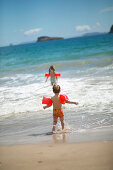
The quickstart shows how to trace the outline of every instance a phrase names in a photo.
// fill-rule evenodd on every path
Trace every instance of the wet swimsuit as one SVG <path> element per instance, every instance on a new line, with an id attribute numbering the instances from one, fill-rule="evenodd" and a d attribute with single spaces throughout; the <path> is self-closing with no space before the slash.
<path id="1" fill-rule="evenodd" d="M 50 73 L 51 81 L 51 83 L 55 83 L 56 81 L 55 73 Z"/>
<path id="2" fill-rule="evenodd" d="M 62 108 L 60 109 L 53 109 L 53 117 L 57 119 L 59 116 L 60 118 L 64 116 L 64 113 Z"/>
<path id="3" fill-rule="evenodd" d="M 56 81 L 55 77 L 53 78 L 51 78 L 51 83 L 55 83 Z"/>

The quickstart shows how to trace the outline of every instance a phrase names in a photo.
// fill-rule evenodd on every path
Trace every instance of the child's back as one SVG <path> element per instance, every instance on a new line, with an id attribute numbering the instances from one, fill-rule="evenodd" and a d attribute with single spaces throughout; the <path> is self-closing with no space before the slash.
<path id="1" fill-rule="evenodd" d="M 60 102 L 59 98 L 59 94 L 56 93 L 55 96 L 54 96 L 51 98 L 53 103 L 53 109 L 61 109 L 62 108 L 62 104 Z"/>

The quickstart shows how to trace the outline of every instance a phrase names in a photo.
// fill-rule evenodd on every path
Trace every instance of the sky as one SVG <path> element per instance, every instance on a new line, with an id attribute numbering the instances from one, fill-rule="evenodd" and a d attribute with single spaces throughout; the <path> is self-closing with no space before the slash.
<path id="1" fill-rule="evenodd" d="M 11 44 L 16 44 L 33 41 L 36 41 L 38 36 L 58 36 L 66 38 L 73 37 L 81 36 L 85 33 L 96 32 L 109 32 L 110 28 L 113 23 L 113 0 L 0 0 L 0 46 L 5 46 Z"/>

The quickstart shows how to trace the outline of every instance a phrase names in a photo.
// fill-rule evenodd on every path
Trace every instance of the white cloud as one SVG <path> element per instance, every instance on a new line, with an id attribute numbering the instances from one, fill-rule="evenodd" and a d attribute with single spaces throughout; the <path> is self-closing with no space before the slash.
<path id="1" fill-rule="evenodd" d="M 43 29 L 39 28 L 35 28 L 37 29 L 32 29 L 24 32 L 24 35 L 28 35 L 26 36 L 30 35 L 34 35 L 41 31 Z"/>
<path id="2" fill-rule="evenodd" d="M 113 11 L 113 6 L 111 7 L 109 7 L 101 10 L 100 13 L 108 12 L 109 11 Z"/>
<path id="3" fill-rule="evenodd" d="M 77 26 L 75 27 L 76 31 L 87 31 L 91 30 L 91 27 L 88 25 L 84 25 L 80 26 Z"/>

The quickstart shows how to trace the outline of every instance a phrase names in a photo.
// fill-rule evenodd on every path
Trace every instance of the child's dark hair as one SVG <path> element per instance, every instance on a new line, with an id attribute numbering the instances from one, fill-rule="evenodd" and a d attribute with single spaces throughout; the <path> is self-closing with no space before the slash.
<path id="1" fill-rule="evenodd" d="M 60 93 L 60 86 L 55 84 L 53 87 L 53 92 L 56 93 Z"/>
<path id="2" fill-rule="evenodd" d="M 49 73 L 50 75 L 50 71 L 53 70 L 55 73 L 55 66 L 53 65 L 51 65 L 49 69 Z"/>

